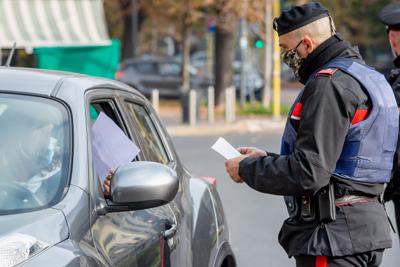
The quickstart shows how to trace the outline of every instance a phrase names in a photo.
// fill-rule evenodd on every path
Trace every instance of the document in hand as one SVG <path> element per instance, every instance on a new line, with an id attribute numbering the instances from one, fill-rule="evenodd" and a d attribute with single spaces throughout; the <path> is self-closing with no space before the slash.
<path id="1" fill-rule="evenodd" d="M 217 141 L 215 143 L 211 148 L 217 152 L 221 155 L 226 159 L 231 159 L 237 157 L 241 155 L 235 148 L 222 137 L 219 137 Z"/>
<path id="2" fill-rule="evenodd" d="M 125 134 L 108 116 L 101 112 L 91 129 L 91 137 L 94 167 L 102 182 L 102 184 L 110 171 L 114 171 L 121 165 L 131 162 L 138 154 L 140 150 Z"/>

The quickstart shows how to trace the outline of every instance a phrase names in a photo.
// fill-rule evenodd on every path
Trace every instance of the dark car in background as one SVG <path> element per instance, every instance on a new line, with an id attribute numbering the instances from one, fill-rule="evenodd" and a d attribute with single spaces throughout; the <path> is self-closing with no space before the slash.
<path id="1" fill-rule="evenodd" d="M 128 59 L 122 62 L 120 69 L 116 75 L 116 79 L 129 85 L 134 87 L 146 96 L 150 95 L 153 89 L 158 89 L 160 97 L 165 98 L 176 98 L 180 96 L 180 89 L 182 85 L 182 67 L 181 62 L 173 58 L 169 59 L 148 56 L 143 58 L 133 59 Z M 190 85 L 191 89 L 205 89 L 212 84 L 211 80 L 199 74 L 197 68 L 189 65 L 190 81 Z"/>

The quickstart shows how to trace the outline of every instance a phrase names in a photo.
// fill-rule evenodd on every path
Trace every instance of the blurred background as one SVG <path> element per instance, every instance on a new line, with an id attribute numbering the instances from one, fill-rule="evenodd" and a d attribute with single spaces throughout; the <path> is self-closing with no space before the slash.
<path id="1" fill-rule="evenodd" d="M 285 114 L 296 93 L 301 86 L 297 83 L 290 69 L 279 61 L 279 50 L 276 46 L 276 36 L 272 29 L 272 19 L 280 14 L 280 10 L 295 4 L 301 4 L 309 1 L 271 0 L 61 0 L 35 0 L 0 0 L 0 57 L 4 64 L 14 41 L 18 50 L 11 65 L 70 71 L 121 80 L 150 97 L 152 89 L 158 89 L 160 98 L 173 100 L 169 106 L 187 101 L 187 95 L 190 89 L 198 90 L 199 102 L 206 102 L 206 89 L 212 86 L 214 90 L 214 105 L 222 111 L 224 105 L 225 89 L 234 86 L 239 113 Z M 359 49 L 367 62 L 386 75 L 392 66 L 392 57 L 386 37 L 385 27 L 377 20 L 377 13 L 390 0 L 320 0 L 330 10 L 339 32 Z"/>

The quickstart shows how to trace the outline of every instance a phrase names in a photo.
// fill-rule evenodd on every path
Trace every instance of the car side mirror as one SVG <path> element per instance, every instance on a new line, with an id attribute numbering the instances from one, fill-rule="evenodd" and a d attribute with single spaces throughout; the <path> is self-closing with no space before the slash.
<path id="1" fill-rule="evenodd" d="M 116 212 L 119 207 L 126 207 L 130 210 L 136 210 L 152 208 L 169 203 L 175 196 L 179 187 L 179 181 L 176 172 L 167 166 L 159 163 L 142 161 L 135 161 L 118 168 L 113 176 L 110 189 L 111 195 L 109 205 L 116 208 Z"/>

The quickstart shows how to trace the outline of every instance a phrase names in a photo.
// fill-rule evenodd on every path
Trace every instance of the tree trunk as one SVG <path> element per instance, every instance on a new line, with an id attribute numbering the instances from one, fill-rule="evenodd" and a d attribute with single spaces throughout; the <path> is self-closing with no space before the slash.
<path id="1" fill-rule="evenodd" d="M 125 0 L 121 2 L 121 9 L 124 13 L 124 19 L 123 17 L 124 24 L 124 28 L 122 44 L 122 59 L 132 58 L 136 56 L 138 42 L 139 34 L 138 35 L 139 29 L 139 21 L 138 0 Z"/>
<path id="2" fill-rule="evenodd" d="M 215 105 L 218 106 L 222 103 L 225 89 L 231 86 L 233 82 L 233 70 L 234 46 L 234 33 L 235 19 L 233 15 L 228 10 L 224 10 L 224 6 L 226 6 L 226 0 L 219 0 L 217 12 L 217 21 L 215 39 L 215 62 L 214 66 L 215 78 Z"/>
<path id="3" fill-rule="evenodd" d="M 186 0 L 185 3 L 185 8 L 183 16 L 182 31 L 182 93 L 186 93 L 189 91 L 190 87 L 190 76 L 189 72 L 190 56 L 190 41 L 189 37 L 190 31 L 190 17 L 189 19 L 190 13 L 190 0 Z"/>

